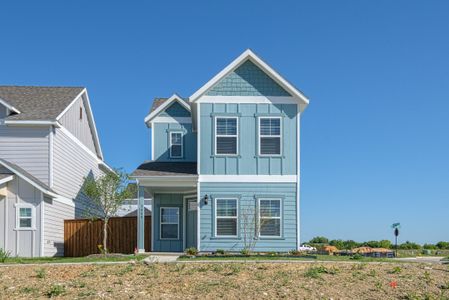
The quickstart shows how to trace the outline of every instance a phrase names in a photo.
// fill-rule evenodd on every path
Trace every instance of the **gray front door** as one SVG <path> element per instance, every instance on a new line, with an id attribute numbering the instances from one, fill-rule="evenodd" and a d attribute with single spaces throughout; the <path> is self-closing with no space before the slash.
<path id="1" fill-rule="evenodd" d="M 194 247 L 197 248 L 197 242 L 196 238 L 197 234 L 197 201 L 196 197 L 191 197 L 193 198 L 187 198 L 186 203 L 186 248 Z"/>

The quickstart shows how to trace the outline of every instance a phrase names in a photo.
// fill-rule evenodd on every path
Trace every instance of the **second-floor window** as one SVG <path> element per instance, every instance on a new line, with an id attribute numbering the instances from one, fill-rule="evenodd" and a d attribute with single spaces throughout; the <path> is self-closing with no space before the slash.
<path id="1" fill-rule="evenodd" d="M 173 158 L 182 158 L 183 150 L 183 144 L 182 133 L 180 132 L 171 132 L 170 135 L 170 157 Z"/>
<path id="2" fill-rule="evenodd" d="M 273 155 L 281 155 L 281 141 L 282 137 L 281 130 L 281 117 L 259 117 L 259 155 L 264 155 L 268 156 Z"/>
<path id="3" fill-rule="evenodd" d="M 215 153 L 217 155 L 236 155 L 238 147 L 238 121 L 237 117 L 217 117 L 215 127 L 215 139 L 216 137 L 215 146 L 216 146 Z"/>

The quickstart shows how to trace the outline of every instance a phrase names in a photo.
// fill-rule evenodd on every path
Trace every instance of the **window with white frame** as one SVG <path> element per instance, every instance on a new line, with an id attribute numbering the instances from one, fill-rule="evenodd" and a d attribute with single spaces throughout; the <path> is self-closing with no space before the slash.
<path id="1" fill-rule="evenodd" d="M 232 199 L 217 198 L 215 205 L 215 235 L 218 237 L 237 237 L 238 220 L 238 216 L 237 199 Z"/>
<path id="2" fill-rule="evenodd" d="M 259 117 L 259 155 L 281 155 L 281 141 L 282 137 L 281 130 L 281 117 Z"/>
<path id="3" fill-rule="evenodd" d="M 236 155 L 238 150 L 238 121 L 237 117 L 216 117 L 215 132 L 215 139 L 216 137 L 215 145 L 216 149 L 215 150 L 215 155 Z"/>
<path id="4" fill-rule="evenodd" d="M 170 157 L 173 158 L 182 158 L 183 154 L 183 145 L 182 132 L 170 132 Z"/>
<path id="5" fill-rule="evenodd" d="M 32 205 L 22 204 L 18 204 L 16 207 L 16 228 L 19 229 L 26 229 L 30 230 L 34 229 L 35 225 L 35 209 Z"/>
<path id="6" fill-rule="evenodd" d="M 281 211 L 281 199 L 259 199 L 259 237 L 281 237 L 281 226 L 282 222 Z"/>
<path id="7" fill-rule="evenodd" d="M 179 239 L 179 207 L 161 207 L 160 210 L 160 239 Z"/>

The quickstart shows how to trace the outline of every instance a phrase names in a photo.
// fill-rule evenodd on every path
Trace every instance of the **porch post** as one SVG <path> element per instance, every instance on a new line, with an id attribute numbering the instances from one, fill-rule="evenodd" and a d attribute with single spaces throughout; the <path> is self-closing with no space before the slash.
<path id="1" fill-rule="evenodd" d="M 144 253 L 145 251 L 145 237 L 144 233 L 145 225 L 145 218 L 144 197 L 144 187 L 139 185 L 138 188 L 138 203 L 137 224 L 137 242 L 138 252 L 140 253 Z"/>

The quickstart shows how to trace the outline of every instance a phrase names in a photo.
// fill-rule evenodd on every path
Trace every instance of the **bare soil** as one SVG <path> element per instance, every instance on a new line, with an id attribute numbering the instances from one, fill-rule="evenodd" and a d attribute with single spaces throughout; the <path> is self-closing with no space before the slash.
<path id="1" fill-rule="evenodd" d="M 218 298 L 233 299 L 271 299 L 284 298 L 309 299 L 449 299 L 449 267 L 445 265 L 437 265 L 410 263 L 343 263 L 329 262 L 307 263 L 215 263 L 185 263 L 144 265 L 146 264 L 96 265 L 6 266 L 0 268 L 0 299 L 22 299 L 56 297 L 71 299 L 125 299 L 129 298 L 140 299 L 146 298 L 157 299 L 214 299 Z"/>

